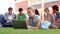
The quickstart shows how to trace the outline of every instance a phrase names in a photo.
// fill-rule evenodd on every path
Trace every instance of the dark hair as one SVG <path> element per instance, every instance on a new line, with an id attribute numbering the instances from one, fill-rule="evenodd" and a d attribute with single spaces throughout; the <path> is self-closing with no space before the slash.
<path id="1" fill-rule="evenodd" d="M 53 8 L 51 9 L 58 11 L 59 11 L 59 7 L 56 5 L 55 5 L 51 7 Z"/>
<path id="2" fill-rule="evenodd" d="M 37 9 L 35 9 L 35 14 L 39 15 L 39 13 Z"/>
<path id="3" fill-rule="evenodd" d="M 13 8 L 11 7 L 9 7 L 8 10 L 13 10 Z"/>
<path id="4" fill-rule="evenodd" d="M 23 8 L 19 8 L 19 12 L 23 11 Z"/>

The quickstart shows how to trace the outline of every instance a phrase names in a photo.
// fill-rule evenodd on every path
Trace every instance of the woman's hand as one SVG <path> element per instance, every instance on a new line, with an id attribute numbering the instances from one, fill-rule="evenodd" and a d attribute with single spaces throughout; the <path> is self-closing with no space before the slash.
<path id="1" fill-rule="evenodd" d="M 30 29 L 31 29 L 32 26 L 28 25 L 27 28 Z"/>

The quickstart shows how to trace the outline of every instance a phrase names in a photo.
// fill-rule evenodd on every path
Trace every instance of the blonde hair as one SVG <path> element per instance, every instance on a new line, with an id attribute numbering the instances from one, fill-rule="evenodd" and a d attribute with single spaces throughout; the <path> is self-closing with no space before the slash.
<path id="1" fill-rule="evenodd" d="M 30 9 L 35 13 L 35 9 L 32 7 L 28 7 L 27 10 Z"/>

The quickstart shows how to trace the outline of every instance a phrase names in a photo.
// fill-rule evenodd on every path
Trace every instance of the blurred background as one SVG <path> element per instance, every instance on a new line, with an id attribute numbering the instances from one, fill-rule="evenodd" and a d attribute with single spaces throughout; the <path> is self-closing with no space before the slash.
<path id="1" fill-rule="evenodd" d="M 8 11 L 8 8 L 11 7 L 13 8 L 13 12 L 17 14 L 18 12 L 19 7 L 20 8 L 23 8 L 24 9 L 24 13 L 26 13 L 27 7 L 33 7 L 37 9 L 38 9 L 40 14 L 44 13 L 43 10 L 44 12 L 44 8 L 49 8 L 51 14 L 52 12 L 52 8 L 50 8 L 54 5 L 58 5 L 60 8 L 60 0 L 0 0 L 0 14 L 3 14 Z"/>

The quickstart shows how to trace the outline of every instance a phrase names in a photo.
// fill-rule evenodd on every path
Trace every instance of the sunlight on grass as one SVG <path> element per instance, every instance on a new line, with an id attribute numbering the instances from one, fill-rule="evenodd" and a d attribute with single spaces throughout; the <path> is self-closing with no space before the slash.
<path id="1" fill-rule="evenodd" d="M 47 30 L 43 29 L 33 30 L 23 29 L 19 29 L 7 28 L 0 28 L 0 34 L 59 34 L 60 33 L 60 29 L 49 29 Z"/>

